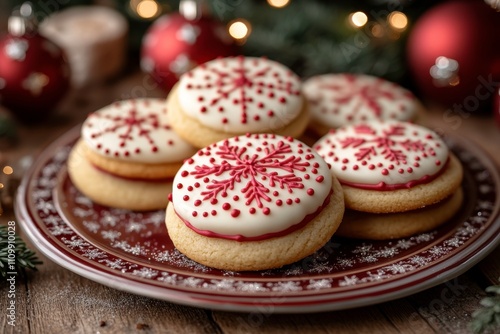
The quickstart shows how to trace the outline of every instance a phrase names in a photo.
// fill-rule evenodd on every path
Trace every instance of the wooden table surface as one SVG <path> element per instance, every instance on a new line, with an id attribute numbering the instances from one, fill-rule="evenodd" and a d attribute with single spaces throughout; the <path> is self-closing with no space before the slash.
<path id="1" fill-rule="evenodd" d="M 485 296 L 484 287 L 498 283 L 500 276 L 500 246 L 475 267 L 464 274 L 445 283 L 412 296 L 372 306 L 342 311 L 308 314 L 281 314 L 231 313 L 178 305 L 135 295 L 115 290 L 81 277 L 57 265 L 38 252 L 39 257 L 44 261 L 37 272 L 29 272 L 27 277 L 16 282 L 16 327 L 8 326 L 2 312 L 6 312 L 8 287 L 3 282 L 0 286 L 0 332 L 9 333 L 272 333 L 467 333 L 472 312 L 479 307 L 479 300 Z M 23 126 L 19 127 L 20 141 L 17 146 L 2 152 L 4 158 L 14 165 L 22 156 L 33 155 L 73 126 L 83 121 L 88 113 L 119 99 L 148 96 L 155 97 L 165 97 L 164 93 L 156 89 L 148 77 L 140 73 L 130 73 L 105 85 L 71 92 L 59 106 L 56 114 L 47 122 L 29 127 Z M 496 127 L 491 116 L 480 117 L 466 114 L 454 116 L 439 108 L 434 108 L 421 118 L 431 128 L 469 138 L 484 148 L 500 167 L 500 128 Z M 2 224 L 15 218 L 12 212 L 5 212 L 0 218 Z"/>

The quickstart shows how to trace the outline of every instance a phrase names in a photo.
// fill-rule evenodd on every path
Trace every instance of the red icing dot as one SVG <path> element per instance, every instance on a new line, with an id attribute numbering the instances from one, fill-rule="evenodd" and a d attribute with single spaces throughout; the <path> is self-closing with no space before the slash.
<path id="1" fill-rule="evenodd" d="M 320 176 L 316 177 L 316 181 L 319 183 L 323 182 L 324 178 L 321 174 Z"/>
<path id="2" fill-rule="evenodd" d="M 231 207 L 232 206 L 228 203 L 224 203 L 222 206 L 223 209 L 225 210 L 229 210 Z"/>
<path id="3" fill-rule="evenodd" d="M 235 195 L 234 194 L 233 199 L 234 201 L 238 201 L 239 200 L 239 196 Z"/>
<path id="4" fill-rule="evenodd" d="M 204 113 L 207 111 L 207 108 L 203 106 L 200 110 L 203 114 Z"/>
<path id="5" fill-rule="evenodd" d="M 277 191 L 273 191 L 273 196 L 278 196 L 279 194 L 279 192 Z"/>
<path id="6" fill-rule="evenodd" d="M 194 205 L 197 206 L 201 205 L 202 203 L 202 201 L 198 199 L 199 200 L 195 200 Z"/>
<path id="7" fill-rule="evenodd" d="M 314 189 L 310 188 L 308 189 L 307 190 L 307 194 L 311 196 L 314 195 Z"/>
<path id="8" fill-rule="evenodd" d="M 267 112 L 267 114 L 269 117 L 273 117 L 274 116 L 274 112 L 270 110 L 270 111 Z"/>
<path id="9" fill-rule="evenodd" d="M 190 191 L 194 190 L 193 189 L 193 187 L 192 186 L 188 186 L 187 190 Z"/>
<path id="10" fill-rule="evenodd" d="M 358 165 L 354 165 L 353 168 L 353 170 L 358 170 L 359 168 L 359 166 Z"/>
<path id="11" fill-rule="evenodd" d="M 254 207 L 251 207 L 249 210 L 250 214 L 255 214 L 256 210 Z"/>
<path id="12" fill-rule="evenodd" d="M 388 175 L 389 173 L 387 169 L 384 169 L 380 172 L 384 175 Z"/>
<path id="13" fill-rule="evenodd" d="M 194 183 L 195 188 L 199 188 L 200 186 L 201 185 L 197 182 Z"/>
<path id="14" fill-rule="evenodd" d="M 218 200 L 216 198 L 212 198 L 210 202 L 213 206 L 214 205 L 218 203 Z"/>
<path id="15" fill-rule="evenodd" d="M 184 195 L 183 198 L 184 201 L 188 201 L 189 200 L 189 196 L 188 195 Z"/>
<path id="16" fill-rule="evenodd" d="M 216 210 L 212 210 L 211 213 L 212 216 L 214 216 L 218 213 L 217 212 Z"/>
<path id="17" fill-rule="evenodd" d="M 282 200 L 278 199 L 277 201 L 276 199 L 276 204 L 277 206 L 281 206 L 283 204 Z"/>
<path id="18" fill-rule="evenodd" d="M 184 177 L 188 176 L 189 174 L 189 172 L 185 170 L 181 172 L 181 176 Z"/>
<path id="19" fill-rule="evenodd" d="M 236 218 L 237 217 L 239 216 L 240 212 L 241 211 L 237 209 L 233 209 L 231 212 L 231 216 Z"/>
<path id="20" fill-rule="evenodd" d="M 441 164 L 441 161 L 440 160 L 436 160 L 435 164 L 438 166 L 442 165 Z"/>
<path id="21" fill-rule="evenodd" d="M 310 179 L 310 175 L 309 174 L 305 174 L 304 177 L 306 180 Z"/>
<path id="22" fill-rule="evenodd" d="M 193 217 L 196 217 L 198 215 L 197 211 L 193 211 L 192 214 Z"/>
<path id="23" fill-rule="evenodd" d="M 208 212 L 203 212 L 203 217 L 207 217 L 208 216 Z"/>
<path id="24" fill-rule="evenodd" d="M 289 198 L 289 199 L 286 200 L 286 204 L 291 205 L 293 202 L 293 200 Z"/>
<path id="25" fill-rule="evenodd" d="M 350 161 L 348 159 L 344 158 L 342 161 L 342 163 L 347 163 Z"/>
<path id="26" fill-rule="evenodd" d="M 295 200 L 295 203 L 300 203 L 300 198 L 295 198 L 294 202 Z"/>
<path id="27" fill-rule="evenodd" d="M 413 171 L 414 170 L 410 167 L 408 167 L 407 170 L 408 173 L 412 173 Z"/>
<path id="28" fill-rule="evenodd" d="M 367 167 L 371 170 L 375 169 L 375 165 L 371 164 Z"/>
<path id="29" fill-rule="evenodd" d="M 168 199 L 171 203 L 172 201 L 172 193 L 169 193 L 168 195 Z"/>
<path id="30" fill-rule="evenodd" d="M 266 215 L 269 215 L 271 211 L 268 207 L 266 207 L 263 209 L 263 213 Z"/>
<path id="31" fill-rule="evenodd" d="M 183 185 L 184 184 L 181 183 L 177 184 L 177 188 L 180 189 L 184 188 L 183 187 Z"/>

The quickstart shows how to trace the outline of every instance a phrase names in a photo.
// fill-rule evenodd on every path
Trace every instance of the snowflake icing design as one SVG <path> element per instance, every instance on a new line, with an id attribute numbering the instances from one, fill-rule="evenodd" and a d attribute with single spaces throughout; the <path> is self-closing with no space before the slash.
<path id="1" fill-rule="evenodd" d="M 290 145 L 280 141 L 275 145 L 270 143 L 269 147 L 264 147 L 262 151 L 265 154 L 261 157 L 256 155 L 250 156 L 246 153 L 246 148 L 231 145 L 227 140 L 219 148 L 217 154 L 225 160 L 220 163 L 214 163 L 210 166 L 204 165 L 195 167 L 195 171 L 190 172 L 197 178 L 203 178 L 210 175 L 219 176 L 226 172 L 229 172 L 228 178 L 221 180 L 213 180 L 211 184 L 207 186 L 207 190 L 201 193 L 204 197 L 204 200 L 216 199 L 219 194 L 223 196 L 229 190 L 234 189 L 235 183 L 243 182 L 244 179 L 248 181 L 242 191 L 246 199 L 246 206 L 255 202 L 259 208 L 264 208 L 264 202 L 271 202 L 271 198 L 266 194 L 270 192 L 269 187 L 279 187 L 288 190 L 291 194 L 294 189 L 303 189 L 304 186 L 301 178 L 293 174 L 294 171 L 305 171 L 306 167 L 310 165 L 309 162 L 305 161 L 300 157 L 293 155 L 285 158 L 285 155 L 292 152 Z M 267 179 L 268 187 L 258 180 L 258 175 Z M 280 176 L 276 170 L 284 171 L 288 173 Z"/>
<path id="2" fill-rule="evenodd" d="M 377 135 L 374 129 L 367 125 L 360 125 L 355 127 L 356 134 L 367 134 L 375 136 L 372 139 L 356 137 L 347 137 L 339 141 L 343 148 L 353 147 L 357 149 L 355 156 L 358 161 L 369 161 L 371 157 L 379 154 L 383 155 L 385 159 L 390 161 L 397 165 L 406 164 L 407 160 L 407 156 L 402 150 L 410 151 L 421 152 L 425 155 L 435 156 L 435 150 L 420 140 L 409 140 L 411 139 L 398 140 L 398 137 L 404 136 L 405 128 L 399 125 L 391 126 L 388 130 L 384 130 L 382 135 Z M 403 149 L 396 149 L 399 147 Z"/>
<path id="3" fill-rule="evenodd" d="M 379 79 L 375 81 L 371 81 L 362 83 L 353 75 L 345 75 L 342 84 L 338 84 L 323 82 L 319 84 L 318 89 L 323 90 L 330 90 L 335 92 L 335 96 L 331 100 L 334 105 L 345 105 L 353 102 L 352 107 L 346 117 L 349 122 L 359 117 L 358 115 L 365 111 L 369 111 L 377 118 L 382 117 L 383 107 L 380 102 L 385 99 L 391 101 L 405 99 L 413 99 L 411 93 L 394 89 L 393 85 L 382 84 L 386 81 Z M 334 108 L 331 112 L 338 113 L 338 109 Z M 392 114 L 392 118 L 395 118 L 396 114 Z"/>
<path id="4" fill-rule="evenodd" d="M 95 113 L 90 116 L 90 121 L 87 126 L 93 127 L 92 119 L 101 118 L 111 121 L 113 124 L 102 129 L 92 132 L 91 138 L 95 139 L 109 133 L 115 133 L 121 140 L 119 144 L 120 147 L 126 149 L 135 142 L 136 138 L 134 132 L 138 136 L 146 139 L 150 145 L 151 152 L 157 152 L 159 149 L 156 143 L 150 135 L 151 131 L 158 129 L 162 127 L 167 130 L 170 130 L 169 126 L 160 124 L 158 114 L 152 112 L 145 115 L 140 115 L 136 110 L 134 106 L 121 114 L 113 115 Z M 128 156 L 132 153 L 140 154 L 140 148 L 136 148 L 132 151 L 126 151 L 122 152 L 118 151 L 112 152 L 108 149 L 105 149 L 105 153 L 117 156 L 123 155 Z M 103 147 L 98 146 L 98 149 Z"/>
<path id="5" fill-rule="evenodd" d="M 240 109 L 241 116 L 240 121 L 242 124 L 246 124 L 249 116 L 247 111 L 252 108 L 252 104 L 256 105 L 258 109 L 263 109 L 266 107 L 264 102 L 255 101 L 248 96 L 250 91 L 254 91 L 257 95 L 271 99 L 276 99 L 282 104 L 287 104 L 287 96 L 292 95 L 300 95 L 300 91 L 294 88 L 295 82 L 288 77 L 282 75 L 278 72 L 273 72 L 273 66 L 269 64 L 261 68 L 255 69 L 251 62 L 249 65 L 245 61 L 245 57 L 238 57 L 235 66 L 224 71 L 221 71 L 216 68 L 207 66 L 206 70 L 213 76 L 206 76 L 207 83 L 196 84 L 187 86 L 191 89 L 203 90 L 217 87 L 216 96 L 212 99 L 202 106 L 202 112 L 206 112 L 210 108 L 219 107 L 219 112 L 223 112 L 222 101 L 226 100 L 231 96 L 234 105 Z M 270 117 L 275 116 L 276 110 L 269 110 L 266 114 Z M 270 83 L 265 79 L 271 75 L 275 78 L 274 83 Z M 227 118 L 223 118 L 221 122 L 228 123 Z M 255 59 L 253 65 L 257 65 L 259 60 Z M 260 116 L 255 115 L 254 120 L 259 120 Z"/>

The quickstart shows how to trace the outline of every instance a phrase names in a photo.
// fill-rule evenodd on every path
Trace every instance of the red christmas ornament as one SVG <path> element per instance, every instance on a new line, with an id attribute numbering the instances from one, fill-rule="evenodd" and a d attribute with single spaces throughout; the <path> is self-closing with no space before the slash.
<path id="1" fill-rule="evenodd" d="M 24 121 L 33 121 L 41 119 L 51 112 L 56 103 L 60 100 L 67 90 L 69 82 L 69 70 L 61 49 L 53 43 L 38 34 L 30 5 L 23 4 L 19 12 L 15 12 L 9 19 L 9 33 L 0 40 L 0 102 L 12 111 L 16 117 Z"/>
<path id="2" fill-rule="evenodd" d="M 152 75 L 162 89 L 169 91 L 178 80 L 182 74 L 196 66 L 218 57 L 225 57 L 237 54 L 237 48 L 234 41 L 229 35 L 223 24 L 203 14 L 200 1 L 180 1 L 180 13 L 162 16 L 153 24 L 145 35 L 142 43 L 141 60 L 141 66 L 142 70 Z"/>
<path id="3" fill-rule="evenodd" d="M 482 1 L 465 1 L 461 0 L 443 3 L 427 11 L 416 23 L 409 37 L 407 48 L 408 63 L 416 84 L 425 97 L 449 106 L 454 105 L 464 112 L 473 112 L 492 100 L 495 90 L 495 84 L 500 78 L 500 44 L 497 40 L 500 29 L 500 15 Z"/>

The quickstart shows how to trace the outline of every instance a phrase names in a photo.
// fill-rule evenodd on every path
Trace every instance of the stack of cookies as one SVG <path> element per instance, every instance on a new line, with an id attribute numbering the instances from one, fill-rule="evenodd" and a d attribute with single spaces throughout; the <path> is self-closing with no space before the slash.
<path id="1" fill-rule="evenodd" d="M 411 123 L 394 121 L 373 121 L 365 123 L 358 123 L 331 131 L 317 142 L 314 147 L 321 156 L 330 164 L 333 175 L 337 176 L 342 185 L 344 192 L 347 211 L 339 231 L 342 236 L 367 239 L 391 239 L 405 237 L 434 229 L 451 218 L 460 207 L 463 195 L 460 187 L 463 174 L 461 164 L 438 135 L 429 129 Z"/>
<path id="2" fill-rule="evenodd" d="M 82 127 L 80 140 L 75 144 L 68 161 L 68 173 L 75 186 L 84 194 L 98 204 L 119 208 L 144 211 L 164 208 L 168 202 L 167 196 L 172 186 L 172 180 L 184 160 L 193 154 L 196 150 L 181 138 L 171 129 L 164 100 L 160 99 L 145 98 L 116 102 L 89 115 Z"/>
<path id="3" fill-rule="evenodd" d="M 389 239 L 405 237 L 435 228 L 450 218 L 460 207 L 463 195 L 461 190 L 462 170 L 460 163 L 435 132 L 407 122 L 417 118 L 421 105 L 410 92 L 390 82 L 364 75 L 336 74 L 313 77 L 302 84 L 300 78 L 283 65 L 265 58 L 235 57 L 217 59 L 197 67 L 182 76 L 165 101 L 161 99 L 142 99 L 117 102 L 90 115 L 83 125 L 81 138 L 76 144 L 69 159 L 69 176 L 80 191 L 99 204 L 135 210 L 166 209 L 166 224 L 169 235 L 176 248 L 190 258 L 205 265 L 226 270 L 260 270 L 280 267 L 308 256 L 323 246 L 335 233 L 346 237 L 372 239 Z M 324 135 L 312 149 L 298 139 L 309 125 L 316 134 Z"/>

